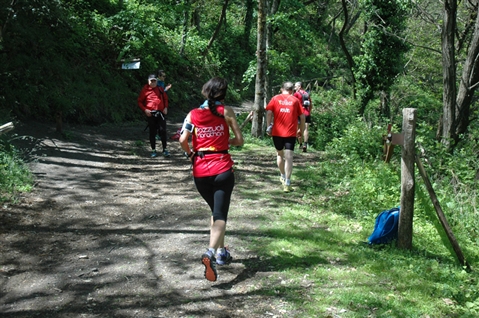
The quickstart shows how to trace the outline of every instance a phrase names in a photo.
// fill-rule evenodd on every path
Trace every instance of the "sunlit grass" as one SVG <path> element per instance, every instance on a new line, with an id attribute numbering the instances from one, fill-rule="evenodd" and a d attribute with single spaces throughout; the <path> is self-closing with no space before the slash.
<path id="1" fill-rule="evenodd" d="M 400 165 L 397 159 L 389 165 L 382 162 L 330 156 L 326 153 L 324 158 L 304 169 L 293 170 L 293 180 L 300 180 L 301 203 L 286 200 L 278 202 L 278 196 L 272 193 L 263 193 L 262 199 L 276 200 L 277 205 L 269 207 L 265 205 L 259 213 L 263 214 L 262 232 L 264 236 L 251 241 L 252 248 L 259 253 L 263 269 L 276 273 L 263 281 L 262 294 L 275 295 L 289 303 L 296 317 L 479 317 L 479 281 L 474 269 L 479 259 L 476 220 L 477 207 L 476 198 L 470 193 L 477 193 L 475 189 L 467 187 L 451 189 L 446 183 L 436 190 L 453 231 L 472 269 L 468 271 L 459 263 L 420 178 L 417 178 L 413 233 L 413 246 L 411 250 L 398 249 L 395 242 L 384 245 L 367 245 L 366 240 L 373 230 L 375 218 L 382 210 L 398 206 L 400 201 Z M 262 148 L 263 141 L 245 145 L 244 149 L 255 151 Z M 245 189 L 243 193 L 247 196 L 249 192 Z"/>

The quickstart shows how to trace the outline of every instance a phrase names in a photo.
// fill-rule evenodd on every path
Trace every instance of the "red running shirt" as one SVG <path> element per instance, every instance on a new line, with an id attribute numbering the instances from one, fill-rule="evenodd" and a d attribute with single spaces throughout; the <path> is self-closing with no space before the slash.
<path id="1" fill-rule="evenodd" d="M 225 119 L 212 114 L 210 110 L 206 108 L 198 108 L 190 111 L 190 117 L 191 123 L 195 126 L 192 138 L 193 152 L 204 151 L 210 151 L 215 152 L 229 150 L 229 127 L 226 122 Z M 193 165 L 193 177 L 206 177 L 218 175 L 231 169 L 233 165 L 233 161 L 230 154 L 220 153 L 210 153 L 204 155 L 204 158 L 195 155 Z M 224 115 L 224 105 L 217 105 L 217 112 Z"/>
<path id="2" fill-rule="evenodd" d="M 150 110 L 154 110 L 163 111 L 163 109 L 168 107 L 168 100 L 167 95 L 163 92 L 161 88 L 157 86 L 152 89 L 150 85 L 146 84 L 142 89 L 139 95 L 138 100 L 138 105 L 144 112 L 146 109 Z"/>
<path id="3" fill-rule="evenodd" d="M 298 125 L 298 118 L 303 112 L 302 107 L 298 99 L 292 95 L 286 94 L 280 94 L 275 96 L 274 96 L 268 104 L 266 108 L 267 111 L 272 111 L 274 116 L 274 122 L 271 135 L 279 137 L 296 137 L 297 133 Z"/>

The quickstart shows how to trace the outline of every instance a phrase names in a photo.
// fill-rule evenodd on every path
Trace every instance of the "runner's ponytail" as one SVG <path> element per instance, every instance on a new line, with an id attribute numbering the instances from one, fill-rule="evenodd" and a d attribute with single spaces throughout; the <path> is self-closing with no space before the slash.
<path id="1" fill-rule="evenodd" d="M 217 106 L 216 101 L 209 99 L 208 100 L 208 106 L 211 113 L 219 117 L 224 118 L 224 115 L 219 113 L 217 110 Z"/>
<path id="2" fill-rule="evenodd" d="M 208 102 L 208 106 L 211 112 L 216 116 L 224 118 L 224 115 L 218 112 L 216 102 L 223 101 L 226 95 L 228 85 L 227 81 L 223 78 L 218 77 L 214 77 L 204 84 L 202 91 L 202 94 L 207 98 Z"/>

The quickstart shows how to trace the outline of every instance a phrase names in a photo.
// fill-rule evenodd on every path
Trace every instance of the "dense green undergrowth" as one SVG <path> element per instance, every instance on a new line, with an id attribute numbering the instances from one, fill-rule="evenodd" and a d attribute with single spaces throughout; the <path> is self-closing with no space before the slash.
<path id="1" fill-rule="evenodd" d="M 31 190 L 33 185 L 33 177 L 30 171 L 21 158 L 18 152 L 11 144 L 11 143 L 4 139 L 0 139 L 0 202 L 15 201 L 19 194 L 23 192 L 27 192 Z"/>
<path id="2" fill-rule="evenodd" d="M 375 218 L 380 211 L 400 205 L 400 147 L 396 148 L 390 164 L 383 163 L 381 139 L 382 127 L 370 127 L 360 120 L 347 126 L 340 137 L 333 139 L 320 154 L 320 160 L 307 167 L 293 169 L 293 180 L 298 188 L 294 195 L 303 198 L 300 204 L 283 199 L 281 210 L 264 211 L 264 236 L 252 242 L 261 255 L 261 263 L 281 279 L 282 287 L 262 281 L 264 293 L 281 296 L 302 314 L 297 317 L 476 317 L 479 313 L 479 283 L 475 269 L 479 260 L 478 237 L 477 179 L 464 172 L 458 173 L 457 168 L 473 160 L 463 152 L 472 152 L 459 149 L 457 154 L 442 155 L 441 165 L 432 159 L 427 166 L 428 174 L 447 219 L 472 270 L 468 270 L 459 263 L 440 223 L 420 175 L 416 173 L 416 188 L 413 225 L 413 246 L 411 250 L 398 249 L 395 242 L 385 245 L 372 246 L 365 243 L 373 230 Z M 245 150 L 263 151 L 265 141 L 248 140 Z"/>

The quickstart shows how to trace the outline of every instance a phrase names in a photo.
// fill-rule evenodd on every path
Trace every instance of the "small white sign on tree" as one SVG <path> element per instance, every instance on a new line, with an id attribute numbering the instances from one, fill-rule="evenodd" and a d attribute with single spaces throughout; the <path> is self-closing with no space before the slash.
<path id="1" fill-rule="evenodd" d="M 140 61 L 138 60 L 134 60 L 136 61 L 131 61 L 122 63 L 122 69 L 140 69 Z"/>

